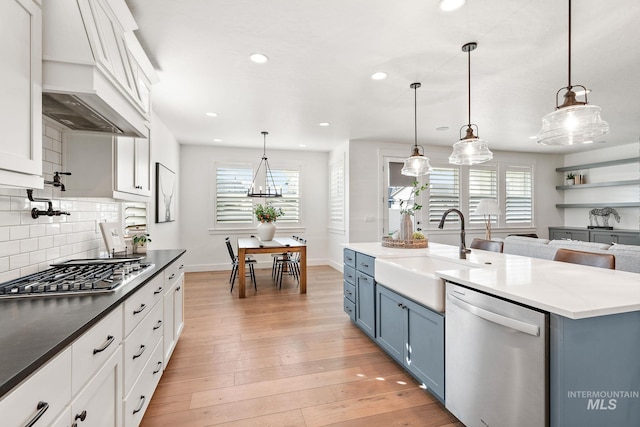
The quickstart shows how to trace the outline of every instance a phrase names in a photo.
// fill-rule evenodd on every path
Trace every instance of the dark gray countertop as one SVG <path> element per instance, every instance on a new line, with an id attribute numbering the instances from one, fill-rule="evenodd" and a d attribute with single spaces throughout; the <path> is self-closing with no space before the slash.
<path id="1" fill-rule="evenodd" d="M 138 289 L 160 273 L 170 264 L 183 254 L 185 249 L 148 251 L 143 262 L 156 264 L 148 274 L 121 287 L 112 293 L 88 296 L 74 296 L 40 297 L 0 300 L 0 398 L 64 349 L 97 322 L 104 317 Z"/>

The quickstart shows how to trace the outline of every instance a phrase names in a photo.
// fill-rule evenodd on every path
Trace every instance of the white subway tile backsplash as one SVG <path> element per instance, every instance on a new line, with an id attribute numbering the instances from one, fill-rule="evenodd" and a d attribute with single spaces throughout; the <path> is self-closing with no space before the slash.
<path id="1" fill-rule="evenodd" d="M 28 274 L 50 268 L 51 263 L 70 259 L 98 257 L 105 250 L 101 235 L 95 222 L 99 219 L 119 222 L 121 203 L 117 202 L 64 198 L 59 189 L 46 184 L 44 189 L 33 191 L 33 197 L 51 200 L 53 210 L 70 211 L 71 216 L 41 216 L 36 219 L 31 217 L 31 209 L 47 210 L 48 206 L 46 202 L 32 202 L 28 200 L 26 191 L 22 189 L 0 189 L 0 283 Z M 43 176 L 48 180 L 52 179 L 55 171 L 63 171 L 61 163 L 63 147 L 61 132 L 49 126 L 44 122 L 43 127 Z"/>

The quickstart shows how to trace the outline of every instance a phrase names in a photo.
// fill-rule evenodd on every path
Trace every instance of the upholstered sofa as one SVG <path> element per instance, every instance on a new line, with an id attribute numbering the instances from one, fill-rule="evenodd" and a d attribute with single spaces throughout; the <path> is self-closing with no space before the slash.
<path id="1" fill-rule="evenodd" d="M 616 269 L 636 273 L 640 273 L 640 246 L 616 244 L 608 244 L 570 240 L 552 240 L 519 236 L 509 236 L 504 239 L 503 253 L 553 260 L 556 251 L 560 248 L 599 253 L 612 254 L 615 256 Z"/>

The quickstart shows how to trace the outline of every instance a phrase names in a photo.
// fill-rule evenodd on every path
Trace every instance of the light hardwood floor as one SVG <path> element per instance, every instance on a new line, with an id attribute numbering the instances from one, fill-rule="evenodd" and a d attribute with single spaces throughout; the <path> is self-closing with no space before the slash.
<path id="1" fill-rule="evenodd" d="M 285 277 L 282 290 L 277 290 L 271 279 L 270 270 L 256 270 L 258 292 L 247 282 L 247 299 L 237 299 L 237 289 L 229 293 L 228 272 L 187 273 L 185 283 L 185 328 L 142 422 L 141 427 L 200 427 L 216 425 L 233 426 L 421 426 L 464 427 L 435 398 L 418 387 L 418 383 L 349 321 L 342 308 L 343 290 L 341 273 L 329 267 L 308 267 L 308 293 L 300 296 L 295 280 Z"/>

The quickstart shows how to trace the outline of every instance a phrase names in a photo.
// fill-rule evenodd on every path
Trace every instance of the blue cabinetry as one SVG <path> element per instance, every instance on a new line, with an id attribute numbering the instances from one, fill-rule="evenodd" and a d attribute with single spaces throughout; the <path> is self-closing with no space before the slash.
<path id="1" fill-rule="evenodd" d="M 350 317 L 366 334 L 375 340 L 375 287 L 374 270 L 375 258 L 349 249 L 344 249 L 344 310 Z"/>
<path id="2" fill-rule="evenodd" d="M 401 364 L 433 394 L 440 400 L 444 402 L 444 317 L 440 314 L 433 311 L 382 286 L 378 285 L 376 289 L 376 329 L 378 333 L 377 342 L 389 355 Z"/>

